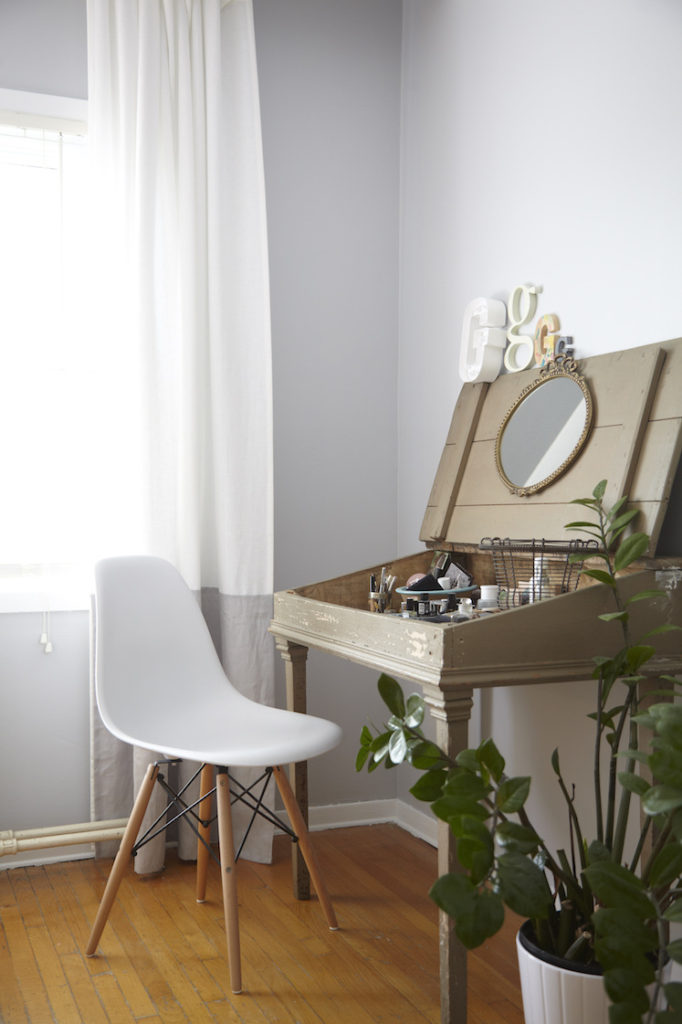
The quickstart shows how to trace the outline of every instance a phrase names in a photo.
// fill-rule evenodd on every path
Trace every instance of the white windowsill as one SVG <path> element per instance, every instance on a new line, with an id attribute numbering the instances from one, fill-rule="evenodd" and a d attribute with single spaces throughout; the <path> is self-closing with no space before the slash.
<path id="1" fill-rule="evenodd" d="M 19 613 L 85 610 L 89 609 L 92 586 L 87 572 L 69 567 L 51 567 L 46 571 L 40 567 L 2 566 L 0 570 L 0 613 Z"/>

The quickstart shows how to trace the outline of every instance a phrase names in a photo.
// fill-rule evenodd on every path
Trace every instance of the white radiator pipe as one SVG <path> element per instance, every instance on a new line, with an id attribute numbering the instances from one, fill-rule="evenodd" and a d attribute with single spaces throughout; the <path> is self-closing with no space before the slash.
<path id="1" fill-rule="evenodd" d="M 128 819 L 115 819 L 96 822 L 88 822 L 68 825 L 19 830 L 10 830 L 0 831 L 0 856 L 15 854 L 27 850 L 112 840 L 122 838 Z"/>

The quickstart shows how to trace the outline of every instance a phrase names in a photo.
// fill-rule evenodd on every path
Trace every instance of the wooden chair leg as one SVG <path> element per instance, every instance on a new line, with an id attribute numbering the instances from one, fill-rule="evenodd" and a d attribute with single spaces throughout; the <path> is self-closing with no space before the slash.
<path id="1" fill-rule="evenodd" d="M 309 835 L 308 829 L 292 790 L 285 770 L 280 765 L 273 769 L 274 776 L 293 831 L 296 833 L 301 850 L 330 929 L 334 930 L 338 929 L 337 919 L 327 890 L 323 880 Z"/>
<path id="2" fill-rule="evenodd" d="M 208 849 L 200 839 L 197 839 L 197 848 L 196 900 L 201 904 L 205 901 L 206 894 L 208 863 L 210 854 Z M 198 814 L 201 819 L 206 821 L 210 818 L 211 806 L 211 799 L 210 792 L 213 787 L 213 765 L 203 765 L 200 781 L 200 802 L 198 806 Z M 210 825 L 199 825 L 198 832 L 207 844 L 210 840 Z"/>
<path id="3" fill-rule="evenodd" d="M 149 764 L 134 804 L 132 811 L 102 897 L 85 952 L 89 958 L 94 955 L 127 866 L 148 805 L 159 770 L 158 764 Z"/>
<path id="4" fill-rule="evenodd" d="M 240 946 L 238 916 L 238 905 L 237 882 L 235 866 L 235 855 L 230 798 L 229 777 L 226 768 L 218 768 L 216 793 L 217 797 L 218 823 L 224 914 L 230 975 L 231 989 L 234 994 L 238 994 L 242 991 Z"/>

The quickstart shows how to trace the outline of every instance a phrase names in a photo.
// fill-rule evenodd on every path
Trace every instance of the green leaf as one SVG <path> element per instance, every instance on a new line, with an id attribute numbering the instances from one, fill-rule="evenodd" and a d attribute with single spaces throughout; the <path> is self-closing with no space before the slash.
<path id="1" fill-rule="evenodd" d="M 661 596 L 665 593 L 660 590 L 649 590 L 645 591 L 641 591 L 629 597 L 625 602 L 625 604 L 631 604 L 643 600 L 653 599 L 657 597 Z"/>
<path id="2" fill-rule="evenodd" d="M 626 653 L 626 662 L 629 675 L 635 674 L 640 668 L 644 664 L 655 654 L 655 648 L 649 645 L 641 644 L 629 646 Z"/>
<path id="3" fill-rule="evenodd" d="M 441 767 L 446 763 L 442 751 L 433 743 L 429 741 L 423 741 L 414 748 L 411 754 L 411 762 L 413 766 L 419 770 L 429 770 L 437 767 Z"/>
<path id="4" fill-rule="evenodd" d="M 505 761 L 492 739 L 487 739 L 481 743 L 477 750 L 477 756 L 479 761 L 487 767 L 493 779 L 497 782 L 501 778 L 505 767 Z"/>
<path id="5" fill-rule="evenodd" d="M 642 801 L 642 806 L 645 812 L 651 816 L 655 816 L 659 814 L 667 814 L 676 809 L 682 807 L 682 790 L 675 787 L 664 785 L 657 785 L 651 787 Z"/>
<path id="6" fill-rule="evenodd" d="M 682 982 L 669 982 L 663 986 L 663 989 L 666 1001 L 671 1009 L 678 1011 L 682 1011 Z M 661 1014 L 667 1022 L 673 1020 L 666 1014 Z"/>
<path id="7" fill-rule="evenodd" d="M 447 774 L 444 769 L 426 771 L 410 789 L 410 793 L 415 797 L 420 800 L 428 802 L 432 802 L 440 797 Z"/>
<path id="8" fill-rule="evenodd" d="M 679 748 L 671 747 L 666 742 L 649 754 L 649 768 L 658 785 L 665 785 L 682 791 L 682 761 Z"/>
<path id="9" fill-rule="evenodd" d="M 373 755 L 373 760 L 377 763 L 387 756 L 389 741 L 392 734 L 389 730 L 374 737 L 374 738 L 370 744 L 369 750 Z"/>
<path id="10" fill-rule="evenodd" d="M 487 877 L 493 865 L 494 855 L 492 838 L 485 824 L 477 818 L 464 815 L 459 821 L 457 849 L 457 857 L 462 867 L 469 871 L 473 883 L 479 883 Z"/>
<path id="11" fill-rule="evenodd" d="M 449 823 L 453 832 L 457 833 L 458 829 L 455 820 L 467 815 L 474 817 L 478 817 L 483 820 L 489 817 L 489 812 L 475 800 L 466 796 L 441 796 L 431 804 L 431 808 L 436 817 Z"/>
<path id="12" fill-rule="evenodd" d="M 478 840 L 467 837 L 458 839 L 457 854 L 460 864 L 468 871 L 473 882 L 479 884 L 488 877 L 494 861 L 492 848 Z"/>
<path id="13" fill-rule="evenodd" d="M 420 694 L 411 694 L 407 699 L 405 720 L 406 724 L 412 728 L 418 729 L 421 725 L 424 719 L 425 712 L 424 701 Z"/>
<path id="14" fill-rule="evenodd" d="M 455 761 L 457 765 L 475 774 L 479 772 L 480 768 L 480 764 L 476 749 L 469 748 L 459 752 L 455 757 Z"/>
<path id="15" fill-rule="evenodd" d="M 466 797 L 478 801 L 483 799 L 489 794 L 490 789 L 480 777 L 462 769 L 453 769 L 449 775 L 444 787 L 444 794 L 449 796 Z"/>
<path id="16" fill-rule="evenodd" d="M 402 764 L 407 754 L 407 740 L 402 730 L 397 730 L 392 733 L 389 742 L 389 754 L 391 761 L 395 764 Z"/>
<path id="17" fill-rule="evenodd" d="M 613 520 L 618 514 L 621 508 L 626 504 L 628 500 L 628 496 L 622 496 L 618 499 L 617 499 L 608 511 L 607 516 L 608 520 Z"/>
<path id="18" fill-rule="evenodd" d="M 521 825 L 515 822 L 501 822 L 495 832 L 495 839 L 499 846 L 505 851 L 527 854 L 533 853 L 538 849 L 539 838 L 533 829 Z"/>
<path id="19" fill-rule="evenodd" d="M 653 969 L 646 959 L 640 959 L 656 949 L 658 944 L 658 935 L 654 925 L 645 924 L 639 915 L 619 905 L 611 908 L 600 908 L 593 915 L 592 920 L 595 931 L 595 949 L 599 960 L 605 970 L 627 963 L 630 970 L 638 975 L 640 981 L 647 982 L 653 978 Z"/>
<path id="20" fill-rule="evenodd" d="M 552 751 L 551 760 L 551 765 L 556 775 L 560 776 L 559 752 L 557 747 Z"/>
<path id="21" fill-rule="evenodd" d="M 673 922 L 682 922 L 682 897 L 678 896 L 672 904 L 667 908 L 663 914 L 663 917 L 667 920 Z"/>
<path id="22" fill-rule="evenodd" d="M 615 518 L 612 518 L 615 507 L 610 510 L 609 520 L 610 519 L 609 533 L 613 535 L 613 534 L 621 532 L 629 523 L 639 515 L 639 511 L 636 509 L 632 509 Z"/>
<path id="23" fill-rule="evenodd" d="M 654 887 L 667 886 L 682 874 L 682 845 L 675 843 L 668 843 L 656 857 L 652 865 L 649 878 L 650 885 Z"/>
<path id="24" fill-rule="evenodd" d="M 358 772 L 362 770 L 369 756 L 370 751 L 369 751 L 368 747 L 361 747 L 358 752 L 356 756 L 355 768 Z"/>
<path id="25" fill-rule="evenodd" d="M 595 509 L 599 506 L 597 502 L 590 498 L 583 498 L 579 499 L 573 499 L 568 503 L 573 504 L 582 505 L 590 508 Z"/>
<path id="26" fill-rule="evenodd" d="M 589 865 L 600 861 L 611 861 L 611 854 L 608 848 L 603 843 L 598 840 L 593 840 L 589 845 L 587 851 L 587 861 Z"/>
<path id="27" fill-rule="evenodd" d="M 608 622 L 617 620 L 627 622 L 629 617 L 628 613 L 625 611 L 614 612 L 601 614 L 597 617 L 602 621 Z"/>
<path id="28" fill-rule="evenodd" d="M 598 569 L 585 569 L 582 574 L 592 578 L 613 588 L 615 587 L 616 583 L 614 577 L 608 572 Z"/>
<path id="29" fill-rule="evenodd" d="M 608 1009 L 609 1017 L 609 1024 L 642 1024 L 642 1012 L 638 1011 L 635 1007 L 624 1003 L 611 1004 Z"/>
<path id="30" fill-rule="evenodd" d="M 479 891 L 464 874 L 451 873 L 442 876 L 434 883 L 429 894 L 436 905 L 455 921 L 455 932 L 466 949 L 474 949 L 499 930 L 504 920 L 504 908 L 501 898 L 496 894 L 486 889 Z"/>
<path id="31" fill-rule="evenodd" d="M 592 495 L 596 502 L 600 502 L 604 495 L 606 490 L 607 484 L 607 480 L 603 479 L 596 485 L 592 493 Z"/>
<path id="32" fill-rule="evenodd" d="M 506 905 L 513 911 L 526 917 L 547 917 L 552 906 L 552 896 L 545 874 L 534 862 L 524 855 L 510 852 L 501 856 L 498 861 L 499 885 L 499 892 Z"/>
<path id="33" fill-rule="evenodd" d="M 656 917 L 656 910 L 644 891 L 644 886 L 640 879 L 622 865 L 609 861 L 598 861 L 585 868 L 583 873 L 598 900 L 607 907 L 618 907 L 644 918 Z"/>
<path id="34" fill-rule="evenodd" d="M 650 784 L 643 778 L 635 773 L 622 771 L 618 773 L 618 779 L 622 787 L 631 792 L 642 796 L 649 790 Z"/>
<path id="35" fill-rule="evenodd" d="M 369 747 L 372 740 L 372 734 L 370 730 L 367 725 L 363 725 L 361 732 L 360 738 L 360 742 L 363 747 Z"/>
<path id="36" fill-rule="evenodd" d="M 638 558 L 642 557 L 648 550 L 650 542 L 649 536 L 645 533 L 641 533 L 632 534 L 623 540 L 615 554 L 614 559 L 614 568 L 615 572 L 621 571 Z"/>
<path id="37" fill-rule="evenodd" d="M 504 814 L 514 813 L 522 808 L 529 794 L 531 780 L 530 777 L 517 777 L 515 778 L 507 779 L 500 785 L 496 795 L 496 805 Z"/>
<path id="38" fill-rule="evenodd" d="M 682 939 L 669 942 L 666 947 L 666 950 L 669 956 L 677 963 L 682 963 Z"/>
<path id="39" fill-rule="evenodd" d="M 609 1021 L 614 1024 L 641 1024 L 642 1016 L 649 1008 L 649 1002 L 644 983 L 629 967 L 615 967 L 604 972 L 603 982 L 607 995 L 613 1004 L 609 1009 Z M 614 1016 L 613 1010 L 618 1010 Z"/>
<path id="40" fill-rule="evenodd" d="M 384 702 L 392 713 L 398 717 L 403 718 L 405 714 L 405 703 L 402 689 L 395 679 L 384 673 L 382 673 L 378 681 L 378 686 L 379 692 Z"/>

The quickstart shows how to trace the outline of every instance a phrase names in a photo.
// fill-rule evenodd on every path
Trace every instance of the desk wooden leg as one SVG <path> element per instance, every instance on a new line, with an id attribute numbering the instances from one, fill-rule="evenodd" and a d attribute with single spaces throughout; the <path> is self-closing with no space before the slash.
<path id="1" fill-rule="evenodd" d="M 281 654 L 285 667 L 287 709 L 305 714 L 307 709 L 306 688 L 306 663 L 308 648 L 277 636 L 276 645 Z M 308 774 L 307 761 L 289 765 L 289 782 L 306 826 L 308 826 Z M 295 898 L 303 900 L 310 898 L 311 888 L 310 876 L 298 843 L 292 843 L 292 852 L 293 892 Z"/>
<path id="2" fill-rule="evenodd" d="M 439 911 L 440 980 L 441 994 L 441 1024 L 467 1024 L 467 964 L 466 951 L 455 935 L 452 921 L 445 912 Z M 469 721 L 472 705 L 472 690 L 458 690 L 455 696 L 443 690 L 436 691 L 425 687 L 425 701 L 436 724 L 436 743 L 452 757 L 467 746 Z M 455 839 L 446 823 L 438 821 L 438 875 L 458 870 L 455 855 Z"/>

